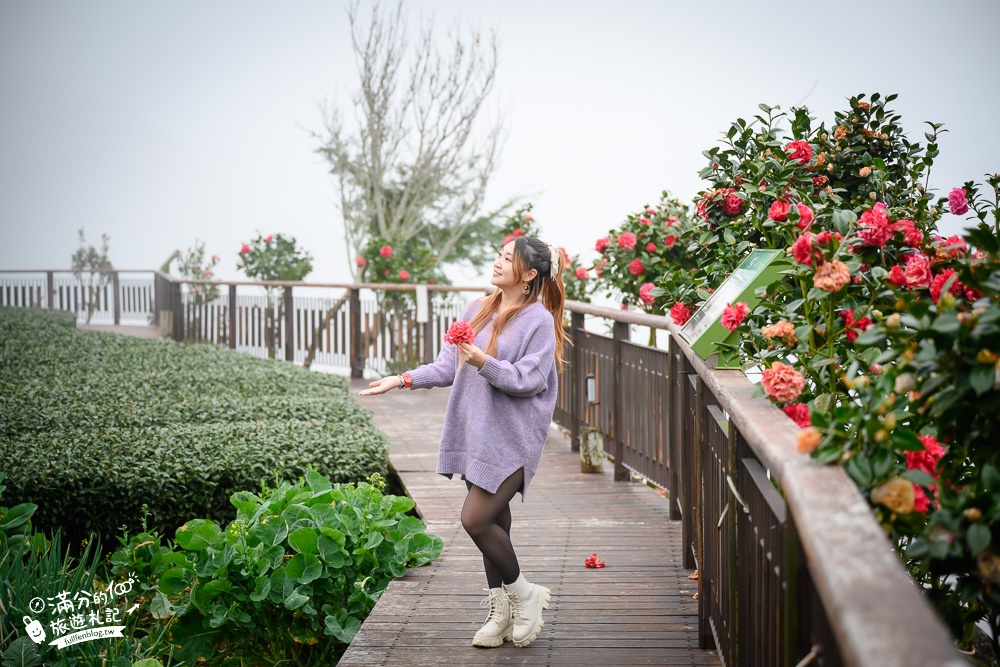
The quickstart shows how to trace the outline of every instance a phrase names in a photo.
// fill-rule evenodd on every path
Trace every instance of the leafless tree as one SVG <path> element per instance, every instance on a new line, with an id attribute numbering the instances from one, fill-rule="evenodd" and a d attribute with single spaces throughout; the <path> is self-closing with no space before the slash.
<path id="1" fill-rule="evenodd" d="M 376 1 L 367 25 L 361 20 L 357 1 L 348 8 L 352 44 L 361 84 L 351 99 L 355 123 L 350 126 L 344 122 L 344 109 L 323 105 L 325 132 L 317 136 L 338 188 L 350 266 L 373 235 L 404 243 L 416 238 L 429 223 L 446 234 L 435 236 L 439 264 L 462 254 L 456 244 L 481 212 L 485 191 L 496 166 L 504 124 L 502 114 L 489 119 L 485 104 L 495 84 L 498 44 L 495 32 L 485 40 L 477 29 L 461 30 L 457 24 L 447 31 L 447 46 L 441 49 L 432 20 L 421 26 L 418 40 L 411 42 L 402 0 L 393 11 L 385 11 Z"/>

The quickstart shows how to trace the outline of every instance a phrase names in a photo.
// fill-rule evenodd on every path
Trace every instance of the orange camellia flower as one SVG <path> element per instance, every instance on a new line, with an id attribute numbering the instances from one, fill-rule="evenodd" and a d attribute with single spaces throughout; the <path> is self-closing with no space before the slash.
<path id="1" fill-rule="evenodd" d="M 797 339 L 794 326 L 788 321 L 781 320 L 772 325 L 764 326 L 761 330 L 762 334 L 769 340 L 780 339 L 789 346 L 793 346 L 797 343 Z"/>
<path id="2" fill-rule="evenodd" d="M 810 453 L 818 447 L 821 441 L 821 434 L 814 426 L 809 426 L 801 429 L 797 435 L 797 440 L 796 444 L 798 453 Z"/>
<path id="3" fill-rule="evenodd" d="M 804 376 L 792 366 L 776 361 L 770 368 L 763 371 L 761 384 L 769 397 L 776 401 L 784 403 L 791 402 L 797 399 L 805 387 Z"/>
<path id="4" fill-rule="evenodd" d="M 838 140 L 844 138 L 848 133 L 848 128 L 840 124 L 835 130 L 834 134 L 834 138 Z"/>
<path id="5" fill-rule="evenodd" d="M 915 497 L 913 484 L 907 480 L 899 477 L 895 477 L 874 488 L 871 493 L 871 498 L 874 503 L 883 505 L 898 514 L 907 514 L 914 510 Z"/>
<path id="6" fill-rule="evenodd" d="M 814 285 L 818 288 L 830 292 L 837 292 L 849 283 L 851 278 L 849 268 L 843 262 L 837 261 L 834 261 L 825 263 L 819 267 L 814 275 Z"/>

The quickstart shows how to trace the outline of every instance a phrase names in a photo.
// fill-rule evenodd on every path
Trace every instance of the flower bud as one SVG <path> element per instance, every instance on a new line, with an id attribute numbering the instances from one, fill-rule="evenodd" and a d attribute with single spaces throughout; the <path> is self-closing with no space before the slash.
<path id="1" fill-rule="evenodd" d="M 978 521 L 982 517 L 982 513 L 980 509 L 973 507 L 964 510 L 963 513 L 964 516 L 971 521 Z"/>
<path id="2" fill-rule="evenodd" d="M 859 175 L 864 178 L 867 178 L 871 173 L 871 168 L 867 166 L 863 167 L 859 170 Z"/>
<path id="3" fill-rule="evenodd" d="M 884 373 L 884 368 L 880 364 L 874 363 L 869 366 L 869 372 L 873 375 L 877 376 Z"/>
<path id="4" fill-rule="evenodd" d="M 903 311 L 907 309 L 907 304 L 904 299 L 900 298 L 895 302 L 894 306 L 897 311 Z"/>
<path id="5" fill-rule="evenodd" d="M 799 431 L 797 435 L 797 451 L 801 453 L 809 453 L 815 450 L 819 445 L 821 441 L 821 434 L 815 427 L 809 426 Z"/>
<path id="6" fill-rule="evenodd" d="M 889 435 L 888 431 L 885 429 L 878 429 L 875 433 L 873 437 L 876 443 L 880 443 L 884 442 L 888 439 Z"/>
<path id="7" fill-rule="evenodd" d="M 898 394 L 906 393 L 916 389 L 916 381 L 915 376 L 911 373 L 904 373 L 896 377 L 894 384 L 894 392 Z"/>
<path id="8" fill-rule="evenodd" d="M 964 312 L 957 314 L 957 318 L 961 326 L 965 327 L 969 327 L 973 322 L 973 317 L 971 314 Z"/>
<path id="9" fill-rule="evenodd" d="M 983 364 L 992 365 L 996 364 L 999 359 L 1000 361 L 1000 355 L 997 354 L 986 348 L 982 348 L 977 354 L 976 360 L 977 358 L 978 363 Z"/>
<path id="10" fill-rule="evenodd" d="M 907 480 L 899 477 L 895 477 L 874 488 L 871 493 L 871 498 L 874 503 L 884 505 L 897 514 L 907 514 L 913 510 L 915 499 L 913 484 Z"/>
<path id="11" fill-rule="evenodd" d="M 897 419 L 895 413 L 890 412 L 885 415 L 881 420 L 884 428 L 888 431 L 894 430 L 897 424 Z"/>
<path id="12" fill-rule="evenodd" d="M 897 330 L 900 325 L 901 316 L 897 311 L 897 313 L 893 313 L 886 318 L 885 325 L 888 330 L 893 331 Z"/>
<path id="13" fill-rule="evenodd" d="M 870 378 L 863 375 L 858 377 L 853 381 L 854 387 L 860 390 L 864 390 L 868 387 L 870 383 Z"/>
<path id="14" fill-rule="evenodd" d="M 942 294 L 941 295 L 938 302 L 939 307 L 942 307 L 949 310 L 954 308 L 956 302 L 953 294 L 949 291 Z"/>

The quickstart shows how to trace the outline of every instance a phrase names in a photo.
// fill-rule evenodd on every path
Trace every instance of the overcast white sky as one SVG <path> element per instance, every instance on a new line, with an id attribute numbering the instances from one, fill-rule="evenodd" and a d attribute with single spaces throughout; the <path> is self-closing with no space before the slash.
<path id="1" fill-rule="evenodd" d="M 217 274 L 234 279 L 237 250 L 257 230 L 292 234 L 316 259 L 312 280 L 347 280 L 349 275 L 334 187 L 306 129 L 321 129 L 320 100 L 347 100 L 357 81 L 343 2 L 333 0 L 137 2 L 125 0 L 0 0 L 0 268 L 68 268 L 80 226 L 95 244 L 102 231 L 111 235 L 111 259 L 119 268 L 153 268 L 199 238 L 223 258 Z M 522 1 L 478 2 L 411 0 L 406 5 L 413 26 L 433 14 L 440 29 L 458 17 L 501 35 L 497 98 L 507 112 L 509 133 L 489 202 L 529 195 L 547 240 L 589 256 L 594 240 L 666 189 L 689 200 L 700 187 L 701 152 L 715 144 L 733 119 L 754 114 L 760 101 L 787 108 L 804 102 L 818 120 L 829 120 L 854 92 L 900 93 L 895 105 L 913 139 L 921 138 L 925 119 L 947 124 L 930 184 L 941 192 L 1000 169 L 1000 134 L 997 130 L 1000 4 L 994 0 L 817 2 Z M 485 284 L 484 273 L 452 276 L 461 284 Z M 952 217 L 942 227 L 957 232 L 962 222 Z"/>

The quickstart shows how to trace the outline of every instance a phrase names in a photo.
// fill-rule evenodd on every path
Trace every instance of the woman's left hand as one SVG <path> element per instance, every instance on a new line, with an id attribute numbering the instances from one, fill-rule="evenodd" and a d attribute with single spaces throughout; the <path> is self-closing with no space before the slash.
<path id="1" fill-rule="evenodd" d="M 462 357 L 465 362 L 470 364 L 478 370 L 482 368 L 486 360 L 486 356 L 485 352 L 472 343 L 461 343 L 460 348 Z"/>

